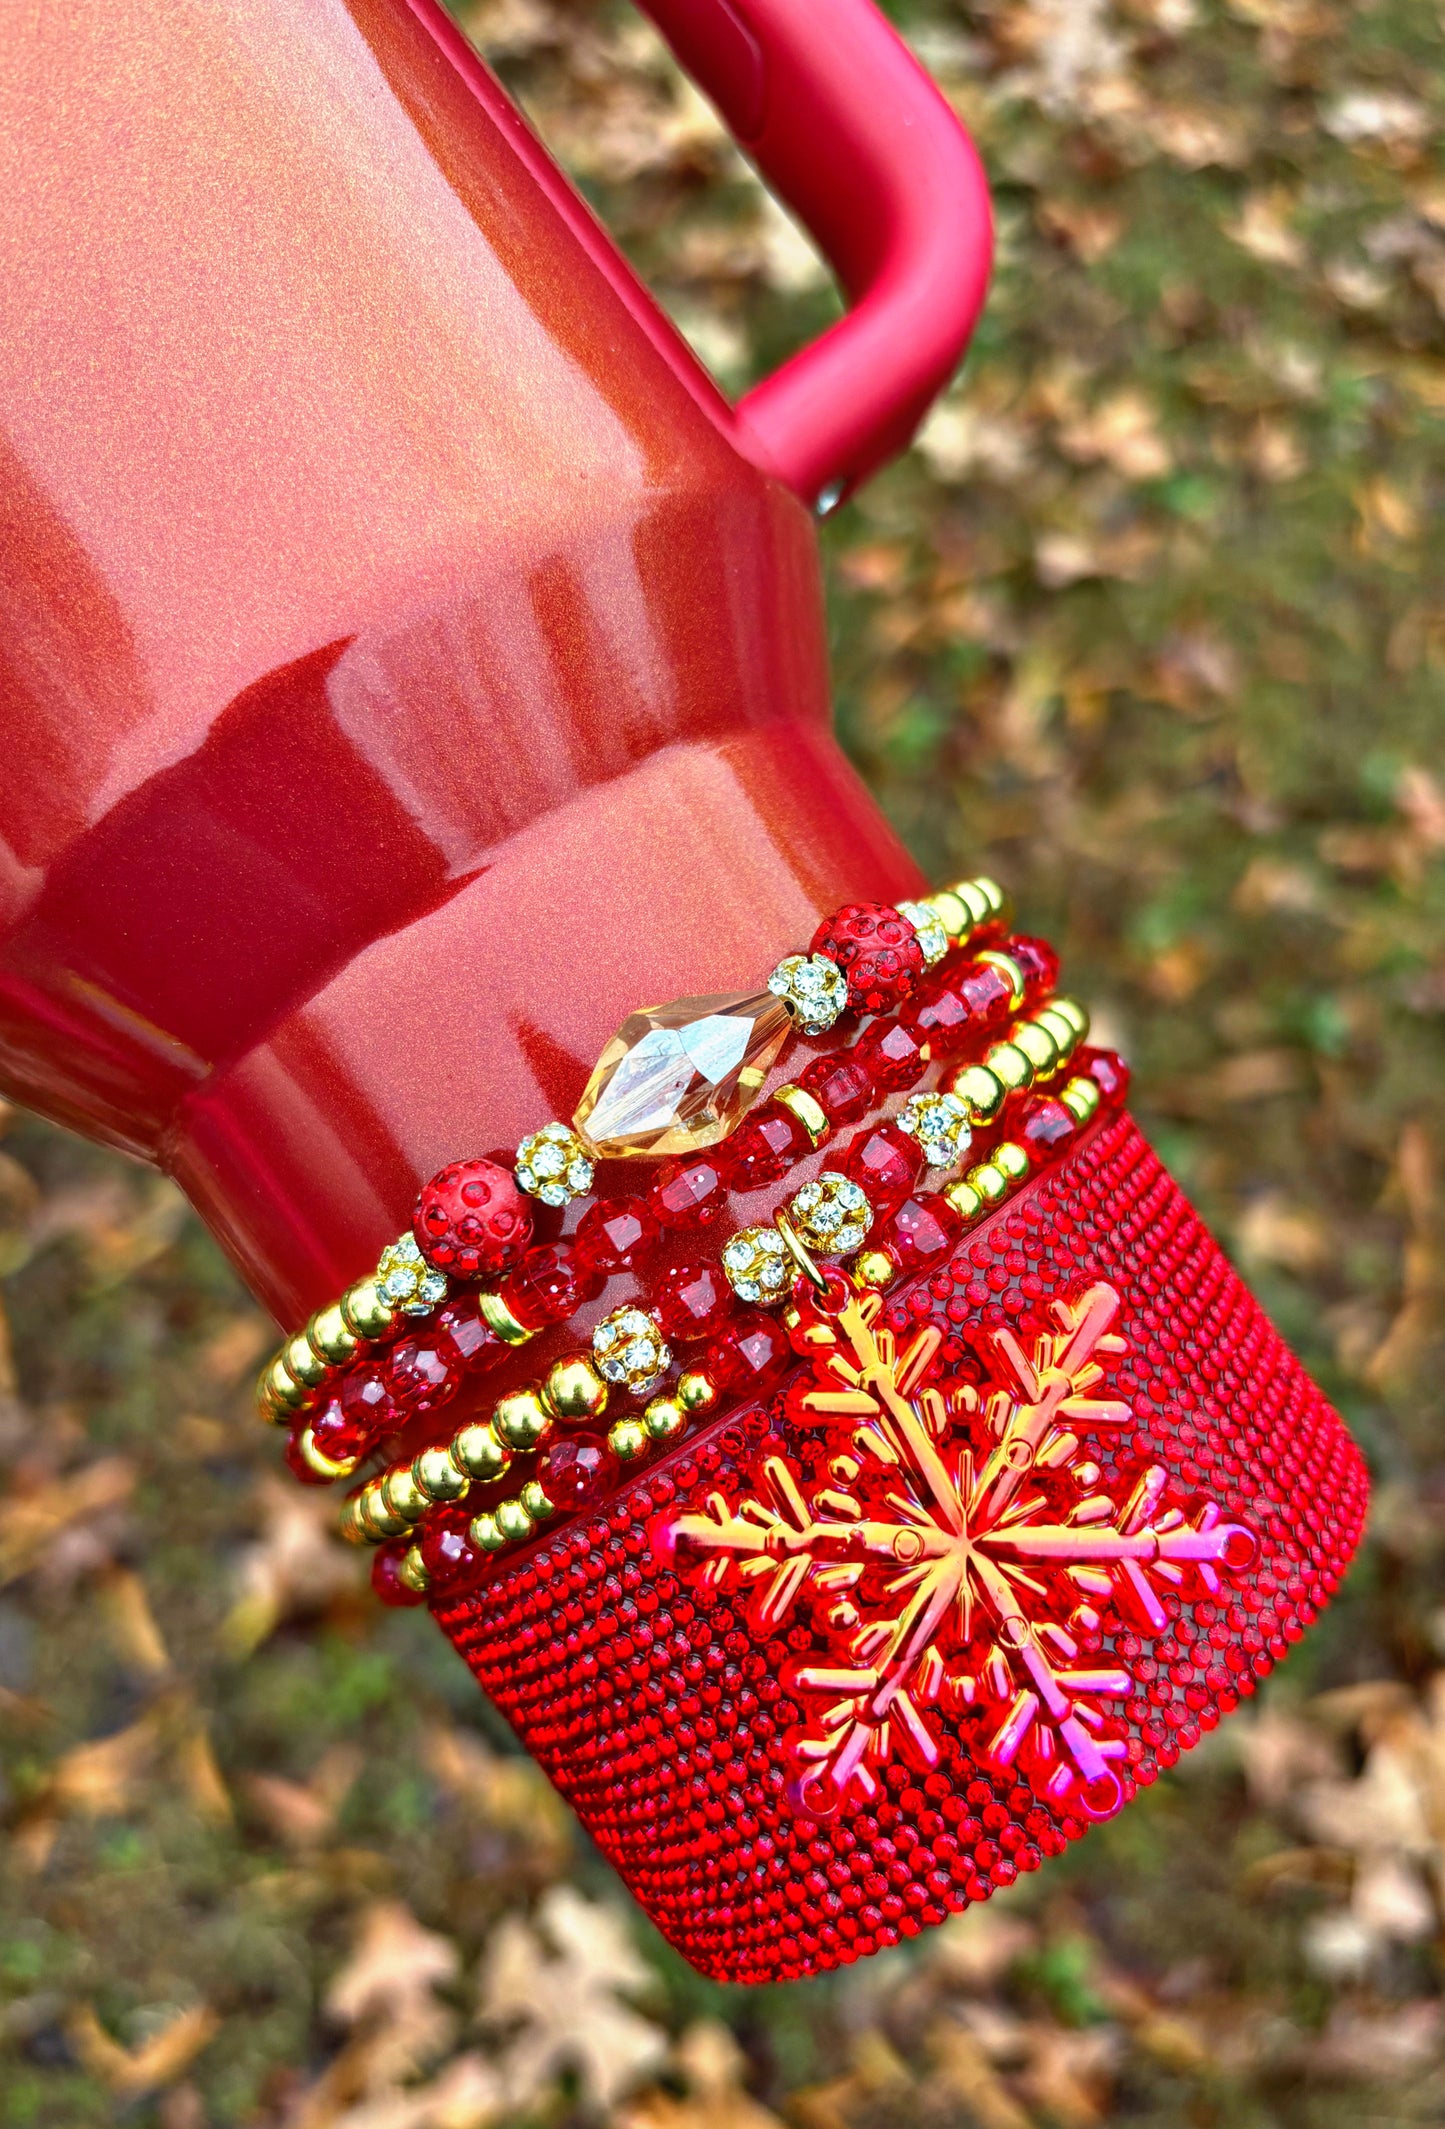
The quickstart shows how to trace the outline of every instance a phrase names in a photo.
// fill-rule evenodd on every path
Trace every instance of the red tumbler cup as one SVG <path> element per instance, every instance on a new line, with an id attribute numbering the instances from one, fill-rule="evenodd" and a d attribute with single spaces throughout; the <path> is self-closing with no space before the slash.
<path id="1" fill-rule="evenodd" d="M 893 906 L 922 883 L 831 738 L 813 511 L 905 443 L 959 356 L 984 293 L 990 226 L 979 165 L 953 115 L 868 0 L 653 0 L 649 11 L 838 268 L 849 315 L 730 408 L 432 0 L 111 0 L 29 15 L 0 53 L 6 332 L 0 336 L 0 1083 L 13 1098 L 174 1174 L 254 1291 L 290 1326 L 370 1268 L 433 1169 L 571 1114 L 601 1048 L 640 1003 L 754 988 L 840 905 Z M 889 1207 L 896 1276 L 886 1292 L 791 1307 L 787 1335 L 735 1339 L 731 1403 L 513 1551 L 434 1578 L 437 1617 L 663 1929 L 706 1972 L 749 1980 L 812 1972 L 908 1934 L 1029 1868 L 1167 1763 L 1280 1656 L 1343 1571 L 1364 1513 L 1360 1458 L 1121 1112 L 1122 1084 L 1104 1058 L 1088 1125 L 1038 1123 L 1031 1179 L 969 1225 L 911 1197 Z M 562 1348 L 555 1328 L 488 1381 L 505 1395 Z M 623 1267 L 579 1311 L 584 1333 L 637 1289 Z M 817 1044 L 794 1035 L 761 1093 L 806 1070 Z M 414 1414 L 407 1451 L 451 1430 L 437 1426 Z M 732 1211 L 698 1247 L 713 1263 Z"/>

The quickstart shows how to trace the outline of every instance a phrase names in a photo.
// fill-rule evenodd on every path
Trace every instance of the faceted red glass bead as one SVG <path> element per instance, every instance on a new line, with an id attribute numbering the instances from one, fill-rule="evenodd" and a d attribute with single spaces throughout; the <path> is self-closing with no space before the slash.
<path id="1" fill-rule="evenodd" d="M 922 951 L 913 927 L 891 905 L 859 904 L 846 906 L 820 925 L 811 943 L 811 953 L 833 959 L 847 976 L 850 1005 L 856 1010 L 876 1013 L 901 1004 L 910 994 L 924 967 Z"/>
<path id="2" fill-rule="evenodd" d="M 962 1230 L 962 1216 L 938 1193 L 918 1192 L 905 1200 L 881 1225 L 877 1239 L 895 1257 L 905 1278 L 935 1262 L 947 1252 Z"/>
<path id="3" fill-rule="evenodd" d="M 400 1415 L 396 1402 L 386 1382 L 382 1367 L 366 1364 L 349 1371 L 341 1380 L 338 1396 L 348 1422 L 364 1434 L 369 1442 L 395 1427 Z"/>
<path id="4" fill-rule="evenodd" d="M 470 1293 L 459 1293 L 440 1308 L 433 1319 L 439 1339 L 449 1341 L 460 1367 L 479 1372 L 494 1364 L 508 1349 L 489 1327 L 482 1316 L 477 1297 Z"/>
<path id="5" fill-rule="evenodd" d="M 989 964 L 978 963 L 957 977 L 954 988 L 969 1012 L 971 1029 L 980 1032 L 999 1026 L 1010 1017 L 1014 1009 L 1012 986 L 1002 972 Z"/>
<path id="6" fill-rule="evenodd" d="M 1121 1104 L 1127 1096 L 1131 1076 L 1128 1064 L 1118 1053 L 1107 1050 L 1096 1050 L 1087 1053 L 1084 1068 L 1099 1088 L 1106 1101 L 1112 1104 Z"/>
<path id="7" fill-rule="evenodd" d="M 298 1426 L 287 1438 L 283 1451 L 283 1458 L 292 1476 L 301 1484 L 307 1486 L 318 1486 L 330 1483 L 326 1475 L 313 1469 L 304 1456 L 301 1449 L 302 1426 Z M 335 1453 L 327 1449 L 328 1456 Z"/>
<path id="8" fill-rule="evenodd" d="M 546 1496 L 560 1512 L 594 1507 L 607 1496 L 615 1482 L 618 1469 L 617 1461 L 605 1444 L 584 1438 L 564 1437 L 552 1443 L 539 1462 L 538 1479 Z"/>
<path id="9" fill-rule="evenodd" d="M 371 1579 L 373 1591 L 383 1604 L 397 1608 L 418 1606 L 424 1602 L 424 1596 L 400 1580 L 399 1569 L 407 1544 L 388 1546 L 377 1552 L 372 1562 Z"/>
<path id="10" fill-rule="evenodd" d="M 496 1275 L 517 1261 L 532 1236 L 532 1213 L 512 1174 L 497 1164 L 482 1158 L 453 1163 L 432 1176 L 417 1197 L 412 1231 L 425 1259 L 437 1269 L 462 1278 Z"/>
<path id="11" fill-rule="evenodd" d="M 1026 1005 L 1035 1005 L 1055 990 L 1059 971 L 1059 956 L 1045 940 L 1024 936 L 1015 936 L 1009 942 L 1006 950 L 1019 966 L 1024 976 Z"/>
<path id="12" fill-rule="evenodd" d="M 650 1307 L 668 1336 L 683 1343 L 712 1335 L 733 1312 L 735 1297 L 719 1267 L 695 1261 L 671 1265 L 663 1272 L 651 1299 Z"/>
<path id="13" fill-rule="evenodd" d="M 1052 1099 L 1044 1099 L 1033 1104 L 1019 1129 L 1019 1135 L 1030 1152 L 1038 1159 L 1049 1159 L 1078 1129 L 1075 1119 L 1061 1103 Z"/>
<path id="14" fill-rule="evenodd" d="M 922 1077 L 928 1061 L 924 1037 L 903 1019 L 880 1018 L 871 1022 L 858 1038 L 855 1049 L 880 1091 L 896 1092 L 911 1087 Z"/>
<path id="15" fill-rule="evenodd" d="M 927 1042 L 932 1057 L 940 1060 L 956 1055 L 966 1043 L 976 1018 L 957 987 L 967 971 L 956 969 L 932 971 L 900 1014 L 901 1023 L 914 1032 L 920 1042 Z"/>
<path id="16" fill-rule="evenodd" d="M 780 1180 L 798 1158 L 812 1149 L 806 1128 L 787 1108 L 770 1101 L 743 1122 L 719 1148 L 727 1178 L 734 1189 L 744 1193 Z"/>
<path id="17" fill-rule="evenodd" d="M 347 1462 L 360 1455 L 369 1445 L 376 1431 L 373 1425 L 360 1424 L 349 1418 L 339 1393 L 330 1396 L 323 1405 L 309 1416 L 313 1441 L 324 1456 L 338 1462 Z"/>
<path id="18" fill-rule="evenodd" d="M 842 1171 L 865 1190 L 876 1213 L 900 1201 L 912 1190 L 922 1167 L 922 1152 L 916 1141 L 887 1122 L 858 1133 L 842 1152 Z"/>
<path id="19" fill-rule="evenodd" d="M 668 1159 L 658 1170 L 649 1191 L 649 1202 L 664 1227 L 686 1230 L 707 1227 L 717 1219 L 726 1202 L 727 1190 L 721 1164 L 712 1158 Z"/>
<path id="20" fill-rule="evenodd" d="M 631 1195 L 593 1203 L 581 1218 L 574 1240 L 579 1256 L 596 1271 L 608 1275 L 638 1263 L 648 1255 L 661 1239 L 660 1223 L 644 1196 Z"/>
<path id="21" fill-rule="evenodd" d="M 740 1312 L 709 1348 L 707 1358 L 708 1371 L 721 1386 L 739 1395 L 755 1394 L 771 1385 L 792 1361 L 791 1347 L 782 1326 L 759 1309 Z"/>
<path id="22" fill-rule="evenodd" d="M 385 1364 L 385 1383 L 397 1405 L 405 1412 L 429 1412 L 447 1403 L 456 1395 L 462 1368 L 455 1348 L 445 1335 L 430 1329 L 405 1335 L 390 1351 Z"/>
<path id="23" fill-rule="evenodd" d="M 533 1330 L 566 1320 L 581 1306 L 601 1292 L 604 1280 L 601 1274 L 586 1262 L 568 1240 L 532 1246 L 505 1280 L 500 1297 L 519 1322 Z"/>
<path id="24" fill-rule="evenodd" d="M 465 1519 L 450 1521 L 438 1518 L 429 1523 L 420 1541 L 421 1556 L 434 1585 L 447 1585 L 479 1566 L 482 1557 L 467 1536 Z"/>
<path id="25" fill-rule="evenodd" d="M 797 1084 L 817 1102 L 830 1122 L 835 1127 L 859 1120 L 873 1104 L 875 1090 L 867 1067 L 859 1057 L 856 1048 L 841 1055 L 818 1055 L 799 1074 Z"/>

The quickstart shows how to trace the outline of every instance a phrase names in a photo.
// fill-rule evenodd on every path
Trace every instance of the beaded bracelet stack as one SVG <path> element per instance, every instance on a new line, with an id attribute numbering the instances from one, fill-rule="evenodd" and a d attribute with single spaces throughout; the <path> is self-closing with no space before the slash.
<path id="1" fill-rule="evenodd" d="M 818 1259 L 849 1259 L 852 1282 L 881 1287 L 936 1260 L 1123 1089 L 1122 1066 L 1099 1052 L 1053 1096 L 1028 1092 L 1062 1077 L 1088 1029 L 1083 1008 L 1050 995 L 1058 963 L 1042 941 L 1003 938 L 1005 900 L 993 882 L 979 879 L 897 909 L 852 905 L 820 927 L 809 954 L 785 958 L 760 994 L 687 1000 L 632 1016 L 602 1055 L 570 1125 L 551 1123 L 521 1142 L 511 1171 L 482 1159 L 451 1164 L 422 1189 L 412 1231 L 384 1251 L 376 1271 L 315 1317 L 264 1370 L 257 1395 L 265 1416 L 294 1426 L 289 1460 L 311 1482 L 347 1476 L 385 1433 L 448 1402 L 463 1380 L 587 1305 L 613 1275 L 634 1270 L 663 1240 L 712 1228 L 728 1195 L 774 1185 L 835 1132 L 892 1096 L 908 1096 L 894 1118 L 864 1129 L 772 1219 L 730 1236 L 717 1263 L 672 1260 L 652 1288 L 601 1319 L 589 1342 L 438 1444 L 371 1477 L 343 1508 L 345 1535 L 387 1548 L 378 1563 L 382 1592 L 412 1602 L 438 1576 L 531 1536 L 544 1518 L 603 1498 L 621 1466 L 676 1438 L 694 1417 L 765 1388 L 789 1365 L 795 1303 L 779 1326 L 765 1311 L 823 1278 Z M 664 1156 L 647 1193 L 589 1204 L 567 1239 L 535 1244 L 528 1198 L 561 1209 L 590 1196 L 598 1159 Z M 790 1031 L 823 1035 L 849 1010 L 871 1016 L 850 1048 L 820 1053 L 755 1111 L 756 1096 Z M 473 1489 L 499 1486 L 521 1455 L 538 1459 L 521 1490 L 469 1517 L 459 1505 Z M 613 1422 L 604 1440 L 556 1430 L 597 1428 L 615 1391 L 647 1405 Z M 671 1389 L 652 1395 L 674 1366 L 672 1346 L 706 1341 L 701 1365 L 680 1366 Z M 998 1134 L 985 1158 L 956 1173 L 981 1132 Z M 917 1188 L 923 1166 L 953 1174 L 939 1192 Z M 937 1085 L 909 1093 L 937 1065 Z"/>

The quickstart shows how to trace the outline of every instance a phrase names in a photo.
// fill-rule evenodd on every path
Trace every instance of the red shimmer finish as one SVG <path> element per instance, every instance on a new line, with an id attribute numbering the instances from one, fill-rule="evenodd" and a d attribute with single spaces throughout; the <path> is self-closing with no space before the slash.
<path id="1" fill-rule="evenodd" d="M 734 446 L 769 429 L 753 455 L 809 490 L 778 458 L 783 419 L 738 421 L 453 29 L 421 0 L 255 1 L 240 9 L 130 0 L 31 16 L 0 56 L 1 220 L 9 273 L 0 361 L 0 1076 L 6 1094 L 174 1173 L 253 1288 L 288 1322 L 327 1299 L 406 1226 L 418 1182 L 462 1153 L 503 1152 L 548 1115 L 569 1113 L 598 1051 L 637 1001 L 751 984 L 844 900 L 896 901 L 922 882 L 831 739 L 816 549 L 806 506 Z M 880 210 L 845 262 L 865 297 L 873 353 L 885 289 L 932 259 L 952 343 L 982 284 L 926 246 L 895 262 L 890 218 L 957 128 L 893 34 L 860 0 L 839 0 L 825 41 L 794 6 L 747 0 L 766 80 L 754 117 L 780 166 L 810 141 L 849 199 L 872 184 Z M 935 218 L 976 251 L 981 196 L 972 193 L 932 198 Z M 875 405 L 866 450 L 818 469 L 845 478 L 878 450 Z M 857 110 L 858 65 L 872 56 L 871 106 Z M 866 178 L 886 150 L 897 170 L 891 189 Z M 787 146 L 807 75 L 813 115 Z M 843 391 L 835 334 L 816 351 Z"/>
<path id="2" fill-rule="evenodd" d="M 941 1332 L 947 1373 L 968 1378 L 967 1339 L 1011 1330 L 1028 1349 L 1055 1298 L 1075 1304 L 1103 1281 L 1123 1302 L 1110 1329 L 1123 1338 L 1094 1397 L 1125 1403 L 1129 1414 L 1082 1425 L 1099 1495 L 1121 1502 L 1150 1470 L 1165 1474 L 1161 1509 L 1222 1537 L 1210 1575 L 1191 1567 L 1143 1592 L 1145 1607 L 1096 1595 L 1084 1671 L 1068 1679 L 1055 1727 L 1072 1703 L 1098 1701 L 1072 1747 L 1086 1767 L 1097 1744 L 1110 1772 L 1085 1784 L 1059 1782 L 1036 1750 L 997 1740 L 998 1699 L 1013 1687 L 980 1667 L 977 1705 L 946 1695 L 915 1709 L 916 1740 L 899 1723 L 890 1754 L 875 1767 L 876 1793 L 821 1807 L 795 1776 L 811 1733 L 840 1693 L 836 1592 L 824 1591 L 770 1623 L 756 1579 L 713 1582 L 670 1536 L 767 1487 L 766 1457 L 780 1455 L 804 1469 L 819 1461 L 817 1424 L 800 1430 L 788 1413 L 790 1384 L 724 1419 L 622 1488 L 608 1504 L 498 1566 L 479 1592 L 437 1602 L 440 1622 L 665 1934 L 693 1963 L 718 1980 L 761 1982 L 811 1974 L 897 1942 L 1010 1884 L 1155 1779 L 1273 1669 L 1332 1593 L 1359 1538 L 1367 1493 L 1363 1461 L 1340 1421 L 1293 1359 L 1127 1117 L 1099 1126 L 1067 1161 L 966 1239 L 943 1269 L 890 1296 L 882 1319 L 902 1341 L 921 1324 Z M 1080 1598 L 1043 1567 L 1043 1595 L 1022 1600 L 1060 1622 Z M 866 1619 L 886 1601 L 892 1577 L 880 1567 L 853 1592 Z M 835 1689 L 809 1684 L 820 1659 Z"/>

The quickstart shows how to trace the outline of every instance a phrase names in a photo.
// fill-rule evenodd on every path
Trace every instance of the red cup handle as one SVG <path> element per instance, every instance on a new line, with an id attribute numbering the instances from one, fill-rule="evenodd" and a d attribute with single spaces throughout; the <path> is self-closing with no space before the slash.
<path id="1" fill-rule="evenodd" d="M 951 376 L 968 342 L 986 292 L 992 249 L 992 220 L 986 179 L 970 137 L 922 67 L 870 0 L 638 0 L 775 191 L 800 218 L 834 268 L 852 307 L 844 318 L 744 396 L 733 413 L 734 440 L 747 455 L 810 502 L 831 503 L 906 446 L 929 404 Z"/>

